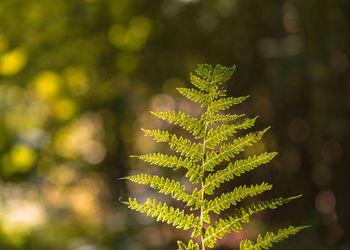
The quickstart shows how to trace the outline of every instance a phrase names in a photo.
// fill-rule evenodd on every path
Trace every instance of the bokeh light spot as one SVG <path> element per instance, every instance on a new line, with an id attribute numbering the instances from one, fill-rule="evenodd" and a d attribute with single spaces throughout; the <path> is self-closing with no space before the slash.
<path id="1" fill-rule="evenodd" d="M 55 102 L 54 107 L 54 114 L 57 119 L 63 121 L 67 120 L 73 117 L 77 110 L 77 104 L 71 99 L 65 98 L 67 99 L 58 100 L 60 101 Z"/>
<path id="2" fill-rule="evenodd" d="M 128 40 L 128 38 L 125 30 L 121 25 L 115 24 L 110 28 L 108 33 L 108 37 L 111 43 L 117 47 L 121 47 L 125 45 Z"/>
<path id="3" fill-rule="evenodd" d="M 113 25 L 109 30 L 108 35 L 109 41 L 114 45 L 119 48 L 123 48 L 127 50 L 131 50 L 135 51 L 143 48 L 146 42 L 151 31 L 152 25 L 150 19 L 142 16 L 138 16 L 133 18 L 130 22 L 128 27 L 124 27 L 118 24 Z"/>
<path id="4" fill-rule="evenodd" d="M 172 97 L 166 94 L 160 94 L 153 97 L 153 99 L 151 101 L 151 110 L 155 112 L 166 112 L 175 108 L 175 102 Z"/>
<path id="5" fill-rule="evenodd" d="M 17 73 L 26 65 L 27 61 L 27 56 L 25 52 L 22 48 L 18 48 L 14 50 L 4 54 L 0 57 L 0 74 L 5 75 L 13 75 Z"/>
<path id="6" fill-rule="evenodd" d="M 315 200 L 315 206 L 318 211 L 323 214 L 327 214 L 333 211 L 335 207 L 336 203 L 336 199 L 332 191 L 327 190 L 327 191 L 320 192 L 316 197 Z"/>
<path id="7" fill-rule="evenodd" d="M 98 164 L 102 162 L 102 161 L 105 157 L 106 151 L 105 147 L 102 143 L 95 141 L 91 141 L 83 147 L 83 156 L 86 161 L 91 164 Z"/>
<path id="8" fill-rule="evenodd" d="M 59 91 L 60 86 L 59 85 L 60 83 L 60 79 L 59 75 L 54 72 L 50 71 L 44 71 L 39 74 L 36 78 L 34 82 L 34 85 L 38 95 L 44 99 L 48 99 L 53 97 L 56 96 Z"/>
<path id="9" fill-rule="evenodd" d="M 65 165 L 60 165 L 55 168 L 50 172 L 49 177 L 52 182 L 57 185 L 63 186 L 67 185 L 72 182 L 76 174 L 76 173 L 73 166 Z"/>
<path id="10" fill-rule="evenodd" d="M 83 68 L 68 68 L 65 72 L 65 77 L 66 77 L 69 89 L 73 95 L 78 95 L 76 96 L 84 95 L 89 89 L 89 80 L 87 75 Z"/>
<path id="11" fill-rule="evenodd" d="M 63 157 L 72 159 L 77 157 L 82 156 L 84 160 L 91 164 L 98 164 L 104 159 L 105 155 L 105 146 L 101 143 L 102 131 L 101 122 L 97 115 L 88 114 L 76 120 L 73 120 L 71 124 L 61 128 L 57 133 L 54 142 L 55 149 L 58 154 Z"/>
<path id="12" fill-rule="evenodd" d="M 178 90 L 177 92 L 176 88 L 180 88 L 185 87 L 185 86 L 184 82 L 179 79 L 175 78 L 171 78 L 167 80 L 166 80 L 163 85 L 162 87 L 163 91 L 164 92 L 171 95 L 178 95 Z"/>
<path id="13" fill-rule="evenodd" d="M 8 237 L 9 240 L 15 245 L 16 245 L 22 249 L 24 240 L 32 231 L 35 228 L 41 225 L 46 222 L 46 214 L 42 205 L 36 202 L 22 199 L 10 199 L 4 204 L 0 204 L 0 217 L 2 233 L 2 236 Z"/>
<path id="14" fill-rule="evenodd" d="M 30 147 L 26 145 L 16 144 L 18 145 L 13 146 L 10 152 L 11 159 L 13 164 L 17 167 L 17 171 L 21 172 L 25 172 L 29 171 L 32 167 L 36 158 L 36 152 Z"/>
<path id="15" fill-rule="evenodd" d="M 131 20 L 130 23 L 130 27 L 128 31 L 129 41 L 128 47 L 132 50 L 138 50 L 143 48 L 146 42 L 152 27 L 150 19 L 146 18 L 147 17 L 139 16 L 141 17 L 136 17 Z"/>

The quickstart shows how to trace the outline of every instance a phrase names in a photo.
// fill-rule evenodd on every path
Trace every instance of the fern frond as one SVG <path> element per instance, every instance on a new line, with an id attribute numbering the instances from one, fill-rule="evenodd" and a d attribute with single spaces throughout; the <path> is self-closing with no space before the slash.
<path id="1" fill-rule="evenodd" d="M 264 192 L 265 191 L 270 190 L 273 186 L 269 184 L 264 182 L 262 184 L 258 185 L 251 185 L 250 187 L 246 187 L 246 185 L 237 187 L 232 191 L 228 193 L 223 193 L 220 197 L 216 197 L 214 200 L 210 200 L 207 205 L 206 210 L 207 212 L 212 211 L 218 214 L 222 211 L 228 209 L 231 205 L 235 205 L 243 199 L 249 196 L 253 197 Z"/>
<path id="2" fill-rule="evenodd" d="M 202 178 L 202 170 L 200 166 L 194 163 L 191 159 L 187 158 L 184 158 L 173 155 L 167 155 L 159 153 L 148 153 L 150 154 L 146 154 L 138 156 L 132 156 L 130 157 L 135 157 L 145 161 L 153 165 L 157 165 L 163 167 L 173 168 L 175 170 L 182 167 L 188 169 L 187 174 L 186 172 L 186 177 L 190 178 L 190 181 L 195 184 L 199 182 Z"/>
<path id="3" fill-rule="evenodd" d="M 161 119 L 166 120 L 171 123 L 178 125 L 190 132 L 196 139 L 201 138 L 204 136 L 204 131 L 205 127 L 204 123 L 188 115 L 187 115 L 180 111 L 176 112 L 177 111 L 170 111 L 166 112 L 150 112 L 154 115 L 160 118 Z"/>
<path id="4" fill-rule="evenodd" d="M 217 128 L 213 128 L 208 131 L 208 138 L 206 142 L 206 146 L 211 149 L 214 149 L 216 145 L 223 141 L 227 140 L 229 136 L 233 136 L 237 131 L 238 130 L 243 129 L 247 129 L 253 127 L 257 118 L 258 117 L 256 117 L 252 119 L 248 118 L 243 121 L 239 123 L 227 124 L 223 124 Z"/>
<path id="5" fill-rule="evenodd" d="M 212 66 L 207 64 L 201 64 L 189 78 L 194 88 L 177 88 L 180 94 L 206 108 L 201 114 L 200 118 L 186 114 L 181 111 L 151 112 L 155 116 L 172 124 L 177 125 L 186 130 L 196 139 L 200 139 L 200 142 L 185 138 L 163 130 L 151 130 L 143 129 L 146 136 L 152 136 L 156 142 L 165 142 L 179 155 L 169 155 L 158 153 L 152 153 L 136 156 L 132 156 L 143 160 L 148 163 L 174 169 L 184 168 L 191 184 L 199 183 L 191 193 L 178 181 L 156 175 L 140 174 L 123 178 L 141 184 L 147 184 L 160 193 L 168 195 L 177 200 L 186 203 L 186 207 L 198 211 L 193 214 L 186 214 L 183 210 L 174 208 L 164 203 L 149 199 L 144 203 L 139 204 L 136 199 L 130 199 L 125 203 L 132 209 L 156 218 L 178 228 L 193 229 L 191 239 L 200 235 L 201 243 L 201 249 L 212 248 L 217 240 L 232 231 L 241 231 L 243 223 L 248 223 L 252 215 L 266 209 L 273 209 L 301 196 L 274 199 L 269 201 L 260 201 L 245 207 L 237 208 L 238 203 L 248 197 L 253 197 L 271 189 L 272 185 L 264 182 L 260 184 L 239 186 L 228 192 L 210 199 L 204 195 L 212 195 L 220 185 L 260 166 L 271 161 L 277 154 L 276 152 L 266 153 L 250 156 L 248 158 L 231 162 L 223 170 L 216 170 L 215 167 L 236 157 L 249 146 L 259 141 L 269 128 L 243 135 L 235 135 L 241 130 L 249 129 L 254 126 L 256 118 L 237 119 L 246 115 L 227 115 L 222 112 L 246 100 L 249 96 L 236 97 L 226 97 L 226 91 L 221 87 L 234 73 L 235 67 Z M 306 227 L 290 227 L 279 230 L 276 234 L 268 233 L 263 237 L 259 235 L 256 243 L 247 239 L 241 243 L 241 249 L 249 249 L 253 250 L 268 249 L 274 244 L 301 230 Z M 200 245 L 190 240 L 187 244 L 178 240 L 178 250 L 200 250 Z M 234 206 L 234 213 L 211 224 L 211 213 L 219 214 Z"/>
<path id="6" fill-rule="evenodd" d="M 191 215 L 187 214 L 182 210 L 177 209 L 164 203 L 159 202 L 154 199 L 152 202 L 149 198 L 144 204 L 139 204 L 136 199 L 129 198 L 129 202 L 124 202 L 130 209 L 138 211 L 142 213 L 147 213 L 147 216 L 153 217 L 157 217 L 157 221 L 165 222 L 172 225 L 177 228 L 183 228 L 185 231 L 191 228 L 196 229 L 198 228 L 200 220 L 192 214 Z"/>
<path id="7" fill-rule="evenodd" d="M 254 143 L 260 140 L 265 132 L 269 129 L 269 127 L 265 129 L 257 132 L 250 133 L 243 137 L 240 137 L 234 140 L 233 142 L 229 143 L 224 143 L 220 148 L 219 152 L 211 151 L 207 152 L 205 157 L 206 161 L 203 165 L 205 170 L 208 171 L 213 171 L 214 167 L 221 163 L 221 162 L 225 160 L 228 161 L 236 155 L 242 151 L 243 151 L 246 146 L 251 146 L 253 142 Z"/>
<path id="8" fill-rule="evenodd" d="M 210 92 L 212 90 L 212 86 L 208 83 L 208 81 L 191 73 L 190 76 L 191 83 L 198 88 L 203 91 Z"/>
<path id="9" fill-rule="evenodd" d="M 199 64 L 195 71 L 196 74 L 209 82 L 212 80 L 213 68 L 213 66 L 208 64 Z"/>
<path id="10" fill-rule="evenodd" d="M 211 65 L 205 64 L 200 64 L 196 70 L 195 69 L 196 74 L 205 80 L 209 86 L 216 85 L 220 85 L 226 82 L 233 74 L 236 68 L 236 66 L 235 65 L 231 67 L 225 67 L 220 65 L 216 65 L 214 69 Z"/>
<path id="11" fill-rule="evenodd" d="M 170 146 L 171 149 L 183 156 L 189 157 L 190 158 L 195 162 L 203 159 L 202 151 L 203 145 L 204 144 L 200 143 L 196 144 L 187 139 L 185 139 L 181 136 L 178 138 L 175 134 L 171 134 L 167 131 L 162 131 L 158 129 L 156 130 L 150 130 L 142 129 L 145 133 L 146 136 L 153 136 L 155 141 L 160 142 L 167 142 Z"/>
<path id="12" fill-rule="evenodd" d="M 240 250 L 253 250 L 270 249 L 274 244 L 278 243 L 283 240 L 289 238 L 289 236 L 294 235 L 300 231 L 304 229 L 311 227 L 309 226 L 300 226 L 296 227 L 292 226 L 290 226 L 287 228 L 279 229 L 277 233 L 269 232 L 263 237 L 259 234 L 257 238 L 257 243 L 254 243 L 254 242 L 247 239 L 240 242 Z"/>
<path id="13" fill-rule="evenodd" d="M 148 153 L 150 154 L 146 154 L 138 156 L 132 156 L 130 157 L 135 157 L 145 161 L 151 164 L 175 169 L 175 170 L 183 167 L 188 169 L 197 168 L 195 163 L 193 163 L 193 161 L 188 158 L 184 158 L 173 155 L 167 155 L 159 153 Z"/>
<path id="14" fill-rule="evenodd" d="M 204 107 L 208 105 L 210 101 L 210 95 L 192 88 L 177 88 L 180 94 L 193 101 L 201 104 L 201 107 Z"/>
<path id="15" fill-rule="evenodd" d="M 203 172 L 201 166 L 197 165 L 196 165 L 193 167 L 188 169 L 188 170 L 185 176 L 189 178 L 190 181 L 194 184 L 198 183 L 199 182 L 203 179 Z"/>
<path id="16" fill-rule="evenodd" d="M 242 230 L 242 223 L 248 223 L 250 219 L 250 216 L 258 212 L 268 209 L 275 209 L 279 206 L 281 206 L 289 202 L 294 199 L 301 197 L 296 195 L 295 197 L 285 198 L 279 198 L 268 201 L 262 201 L 249 205 L 248 207 L 236 209 L 235 214 L 231 216 L 228 216 L 224 219 L 220 219 L 214 223 L 214 225 L 208 227 L 205 233 L 204 241 L 206 245 L 210 247 L 214 247 L 214 245 L 218 239 L 222 239 L 223 236 L 232 231 L 238 232 L 238 231 Z"/>
<path id="17" fill-rule="evenodd" d="M 249 97 L 250 96 L 245 96 L 243 97 L 238 97 L 236 98 L 232 97 L 222 98 L 212 102 L 212 103 L 209 108 L 209 111 L 213 113 L 223 110 L 229 109 L 231 107 L 240 103 L 241 103 Z"/>
<path id="18" fill-rule="evenodd" d="M 181 185 L 180 182 L 166 178 L 155 175 L 151 175 L 145 174 L 141 173 L 143 174 L 125 177 L 123 179 L 127 179 L 136 183 L 143 184 L 150 184 L 150 187 L 154 189 L 159 190 L 158 192 L 160 193 L 167 194 L 171 194 L 171 197 L 177 200 L 181 200 L 186 202 L 192 199 L 191 195 L 185 192 L 185 186 Z M 192 204 L 195 201 L 191 201 Z"/>
<path id="19" fill-rule="evenodd" d="M 178 249 L 176 250 L 199 250 L 199 245 L 197 243 L 193 243 L 193 242 L 191 239 L 188 244 L 189 245 L 187 245 L 181 241 L 177 241 L 178 247 Z"/>
<path id="20" fill-rule="evenodd" d="M 235 65 L 231 67 L 224 67 L 220 65 L 216 65 L 216 67 L 214 68 L 212 80 L 213 83 L 216 84 L 220 85 L 224 83 L 228 80 L 229 80 L 235 71 L 236 67 Z"/>
<path id="21" fill-rule="evenodd" d="M 208 126 L 210 126 L 216 123 L 217 122 L 226 122 L 233 121 L 244 116 L 245 116 L 245 114 L 237 115 L 222 115 L 218 114 L 214 115 L 210 113 L 211 114 L 205 113 L 201 116 L 201 120 L 205 122 L 207 122 Z"/>
<path id="22" fill-rule="evenodd" d="M 265 153 L 258 155 L 250 156 L 244 160 L 238 160 L 234 162 L 234 164 L 230 163 L 225 169 L 221 170 L 207 176 L 204 183 L 204 189 L 206 194 L 213 194 L 213 191 L 221 185 L 219 184 L 232 180 L 235 176 L 239 176 L 244 173 L 250 171 L 263 164 L 270 162 L 277 154 L 277 152 L 273 152 L 269 153 Z"/>

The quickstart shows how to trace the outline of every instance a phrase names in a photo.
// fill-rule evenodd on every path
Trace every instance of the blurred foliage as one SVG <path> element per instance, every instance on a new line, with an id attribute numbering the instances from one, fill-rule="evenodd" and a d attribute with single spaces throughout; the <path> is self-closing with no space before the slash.
<path id="1" fill-rule="evenodd" d="M 281 155 L 267 170 L 249 178 L 254 182 L 267 176 L 282 194 L 304 194 L 304 198 L 276 213 L 264 214 L 259 219 L 277 221 L 281 226 L 289 224 L 313 224 L 314 228 L 275 249 L 350 249 L 350 203 L 348 197 L 349 128 L 350 88 L 349 64 L 350 48 L 350 2 L 345 0 L 308 1 L 290 0 L 249 1 L 245 0 L 67 0 L 57 1 L 1 0 L 0 5 L 0 244 L 0 249 L 172 249 L 180 233 L 129 212 L 117 199 L 124 199 L 126 192 L 143 197 L 149 193 L 132 186 L 126 187 L 118 178 L 145 166 L 129 159 L 127 155 L 153 150 L 155 146 L 140 134 L 139 127 L 159 127 L 155 119 L 150 119 L 147 110 L 159 111 L 176 108 L 196 114 L 199 108 L 180 100 L 173 88 L 187 85 L 187 74 L 199 63 L 238 65 L 238 70 L 228 87 L 232 96 L 251 94 L 250 102 L 234 112 L 261 114 L 260 125 L 272 124 L 273 130 L 259 149 L 277 149 Z M 249 227 L 241 234 L 228 236 L 217 249 L 232 249 L 241 238 L 263 230 L 265 226 L 257 221 L 254 227 Z"/>

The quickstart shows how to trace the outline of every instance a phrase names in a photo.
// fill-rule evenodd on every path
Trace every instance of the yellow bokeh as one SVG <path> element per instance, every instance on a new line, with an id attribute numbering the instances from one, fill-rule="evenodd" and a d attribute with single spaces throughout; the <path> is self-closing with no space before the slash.
<path id="1" fill-rule="evenodd" d="M 56 134 L 54 140 L 54 145 L 56 153 L 62 157 L 71 159 L 75 158 L 80 157 L 90 164 L 98 164 L 104 159 L 105 155 L 105 148 L 101 141 L 102 126 L 101 122 L 97 116 L 92 114 L 88 114 L 78 119 L 73 120 L 66 126 L 59 129 Z"/>
<path id="2" fill-rule="evenodd" d="M 5 236 L 8 241 L 18 249 L 24 249 L 25 240 L 31 233 L 34 229 L 46 222 L 46 214 L 43 206 L 39 203 L 25 199 L 20 199 L 10 197 L 12 198 L 7 199 L 6 202 L 2 204 L 0 203 L 1 210 L 0 211 L 0 217 L 2 233 L 2 236 Z"/>
<path id="3" fill-rule="evenodd" d="M 121 47 L 125 45 L 128 40 L 125 29 L 120 25 L 116 24 L 111 27 L 108 34 L 109 39 L 113 45 L 114 44 L 117 47 Z"/>
<path id="4" fill-rule="evenodd" d="M 79 134 L 75 128 L 71 126 L 66 126 L 68 127 L 63 127 L 59 129 L 55 136 L 54 141 L 54 146 L 56 151 L 59 156 L 66 158 L 75 158 L 79 156 L 80 154 L 78 148 L 78 147 L 81 142 L 79 142 Z"/>
<path id="5" fill-rule="evenodd" d="M 143 48 L 147 40 L 151 30 L 152 24 L 151 26 L 151 22 L 148 18 L 141 16 L 140 17 L 136 17 L 132 19 L 130 23 L 130 27 L 128 31 L 128 35 L 130 38 L 128 46 L 131 50 L 138 50 Z"/>
<path id="6" fill-rule="evenodd" d="M 53 110 L 54 115 L 57 120 L 59 120 L 63 121 L 68 120 L 73 117 L 77 110 L 77 104 L 71 99 L 66 98 L 64 99 L 58 100 L 58 101 L 54 103 Z"/>
<path id="7" fill-rule="evenodd" d="M 44 99 L 49 99 L 57 95 L 60 89 L 60 82 L 61 80 L 58 74 L 52 71 L 44 71 L 40 73 L 39 73 L 35 79 L 34 82 L 34 87 L 38 95 Z"/>
<path id="8" fill-rule="evenodd" d="M 133 18 L 130 22 L 128 27 L 124 27 L 118 24 L 113 25 L 110 29 L 108 35 L 110 42 L 119 48 L 123 48 L 129 50 L 139 50 L 143 48 L 146 42 L 151 31 L 152 26 L 151 21 L 147 18 L 142 16 L 138 16 Z"/>
<path id="9" fill-rule="evenodd" d="M 10 156 L 12 163 L 18 172 L 25 172 L 29 171 L 32 167 L 36 159 L 36 152 L 30 147 L 26 145 L 20 144 L 18 144 L 13 146 L 10 152 Z"/>
<path id="10" fill-rule="evenodd" d="M 68 87 L 71 93 L 76 96 L 83 95 L 89 90 L 89 82 L 88 77 L 84 69 L 80 68 L 68 68 L 65 72 L 65 77 L 67 81 Z"/>
<path id="11" fill-rule="evenodd" d="M 13 75 L 17 73 L 26 65 L 27 61 L 27 56 L 23 48 L 18 48 L 16 49 L 11 51 L 0 56 L 0 74 L 5 75 Z"/>

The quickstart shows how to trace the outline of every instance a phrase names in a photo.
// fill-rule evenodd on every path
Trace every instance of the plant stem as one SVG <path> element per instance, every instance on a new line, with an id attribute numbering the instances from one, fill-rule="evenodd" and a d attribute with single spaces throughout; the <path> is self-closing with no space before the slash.
<path id="1" fill-rule="evenodd" d="M 202 166 L 202 177 L 203 179 L 201 181 L 201 213 L 200 218 L 201 236 L 202 246 L 202 250 L 205 250 L 205 245 L 203 236 L 204 232 L 204 215 L 203 217 L 204 209 L 203 203 L 204 199 L 204 182 L 203 182 L 205 170 L 204 169 L 204 165 L 205 161 L 203 157 Z M 203 154 L 205 158 L 206 141 L 206 138 L 204 137 L 203 146 Z M 207 121 L 206 123 L 205 128 L 205 136 L 206 136 L 207 125 Z"/>
<path id="2" fill-rule="evenodd" d="M 205 250 L 204 233 L 205 232 L 204 225 L 204 205 L 203 207 L 204 199 L 204 194 L 205 196 L 204 187 L 204 177 L 205 171 L 204 166 L 205 162 L 206 144 L 208 123 L 206 120 L 205 125 L 203 143 L 203 151 L 202 170 L 201 191 L 201 209 L 200 220 L 201 234 L 202 250 Z M 209 115 L 209 106 L 208 104 L 207 112 Z"/>

